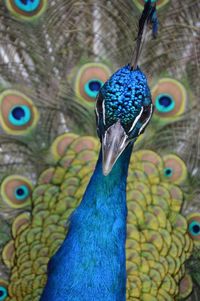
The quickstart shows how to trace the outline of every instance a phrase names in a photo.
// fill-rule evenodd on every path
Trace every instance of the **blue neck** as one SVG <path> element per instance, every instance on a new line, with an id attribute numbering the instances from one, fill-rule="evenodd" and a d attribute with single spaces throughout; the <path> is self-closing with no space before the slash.
<path id="1" fill-rule="evenodd" d="M 100 151 L 99 156 L 94 173 L 93 174 L 83 197 L 80 207 L 94 206 L 98 207 L 98 205 L 103 205 L 107 204 L 111 209 L 113 206 L 113 209 L 124 201 L 125 199 L 118 198 L 114 199 L 112 204 L 109 202 L 111 195 L 116 193 L 121 195 L 121 191 L 125 193 L 126 189 L 126 182 L 130 157 L 132 150 L 131 144 L 122 154 L 117 161 L 114 166 L 112 170 L 108 176 L 104 176 L 102 172 L 102 151 Z M 94 193 L 96 194 L 96 198 L 94 198 Z"/>
<path id="2" fill-rule="evenodd" d="M 60 248 L 50 261 L 48 268 L 48 280 L 42 296 L 41 301 L 94 301 L 126 301 L 126 270 L 125 261 L 126 221 L 127 212 L 126 203 L 126 181 L 132 146 L 130 144 L 117 161 L 110 174 L 105 177 L 102 172 L 102 153 L 100 152 L 96 167 L 93 175 L 89 183 L 80 205 L 71 216 L 69 230 L 65 240 Z"/>

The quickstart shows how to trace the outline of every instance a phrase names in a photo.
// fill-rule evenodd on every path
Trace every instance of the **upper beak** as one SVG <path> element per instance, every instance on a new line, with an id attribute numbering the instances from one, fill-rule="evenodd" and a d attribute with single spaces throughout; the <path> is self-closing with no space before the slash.
<path id="1" fill-rule="evenodd" d="M 128 144 L 129 143 L 128 138 L 120 122 L 120 120 L 117 121 L 117 122 L 108 128 L 102 140 L 102 144 L 103 162 L 103 173 L 105 176 L 109 174 L 117 160 Z"/>

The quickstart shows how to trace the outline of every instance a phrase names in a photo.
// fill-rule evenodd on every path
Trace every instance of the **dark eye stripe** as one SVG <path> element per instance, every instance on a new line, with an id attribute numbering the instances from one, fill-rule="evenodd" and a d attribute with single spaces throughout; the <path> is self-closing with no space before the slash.
<path id="1" fill-rule="evenodd" d="M 98 107 L 95 107 L 95 111 L 97 120 L 99 120 L 99 114 L 97 108 Z"/>
<path id="2" fill-rule="evenodd" d="M 99 94 L 96 101 L 96 111 L 99 113 L 97 114 L 102 113 L 103 109 L 103 107 L 102 107 L 104 99 L 102 94 L 100 92 Z"/>
<path id="3" fill-rule="evenodd" d="M 138 136 L 146 126 L 150 120 L 153 112 L 153 105 L 151 104 L 149 116 L 145 122 L 139 130 Z"/>

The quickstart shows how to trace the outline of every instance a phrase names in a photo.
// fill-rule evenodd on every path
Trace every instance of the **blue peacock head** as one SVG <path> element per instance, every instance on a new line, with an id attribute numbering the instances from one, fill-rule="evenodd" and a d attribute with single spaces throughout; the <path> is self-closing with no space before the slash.
<path id="1" fill-rule="evenodd" d="M 139 135 L 144 132 L 145 129 L 151 118 L 153 111 L 153 106 L 151 96 L 146 77 L 139 68 L 133 70 L 128 64 L 127 66 L 123 67 L 113 74 L 109 80 L 101 88 L 97 98 L 96 105 L 97 132 L 102 144 L 103 160 L 103 171 L 105 176 L 111 171 L 114 164 L 125 149 L 129 143 L 134 143 Z"/>

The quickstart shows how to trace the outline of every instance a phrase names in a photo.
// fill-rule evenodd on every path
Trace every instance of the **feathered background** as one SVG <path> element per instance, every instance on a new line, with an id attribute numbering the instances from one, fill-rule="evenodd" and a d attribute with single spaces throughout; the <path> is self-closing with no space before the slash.
<path id="1" fill-rule="evenodd" d="M 102 84 L 116 69 L 128 63 L 131 59 L 137 33 L 138 21 L 143 5 L 143 0 L 107 0 L 67 1 L 61 0 L 39 1 L 39 9 L 25 10 L 30 1 L 21 1 L 7 0 L 0 3 L 0 181 L 1 179 L 0 244 L 1 250 L 12 237 L 11 228 L 14 218 L 20 214 L 29 211 L 31 215 L 34 206 L 29 195 L 25 203 L 15 207 L 16 202 L 6 194 L 5 179 L 11 180 L 11 189 L 16 176 L 21 185 L 29 185 L 30 189 L 36 184 L 42 171 L 57 164 L 49 150 L 55 138 L 68 131 L 75 134 L 96 137 L 94 106 L 97 93 L 96 88 L 88 90 L 92 81 L 98 86 Z M 184 193 L 184 202 L 181 210 L 184 217 L 193 214 L 200 223 L 200 105 L 199 101 L 200 95 L 199 77 L 200 65 L 200 24 L 199 17 L 200 5 L 199 1 L 161 0 L 157 2 L 158 26 L 158 36 L 153 40 L 150 30 L 147 35 L 139 65 L 142 70 L 148 77 L 155 106 L 154 116 L 151 123 L 143 136 L 138 141 L 135 150 L 150 149 L 157 152 L 162 156 L 172 153 L 178 155 L 184 162 L 187 168 L 188 176 L 180 188 Z M 188 273 L 193 277 L 193 291 L 187 300 L 199 300 L 200 296 L 199 284 L 200 252 L 198 248 L 199 237 L 195 239 L 195 247 L 187 267 Z M 24 124 L 13 124 L 9 112 L 20 114 L 22 106 L 28 107 L 29 116 Z M 2 283 L 15 281 L 10 275 L 10 270 L 2 263 L 0 268 Z M 164 95 L 171 98 L 171 109 L 167 110 L 160 106 L 158 98 Z M 14 296 L 7 300 L 30 300 L 19 293 L 18 297 Z M 13 248 L 8 248 L 8 253 L 3 259 L 13 257 Z M 176 160 L 171 163 L 173 167 L 179 164 Z M 71 153 L 80 152 L 74 148 Z M 92 171 L 92 167 L 88 168 L 88 173 Z M 19 1 L 21 8 L 16 8 Z M 18 252 L 16 243 L 14 250 Z M 38 300 L 37 295 L 33 300 Z M 26 181 L 20 177 L 26 177 Z"/>

